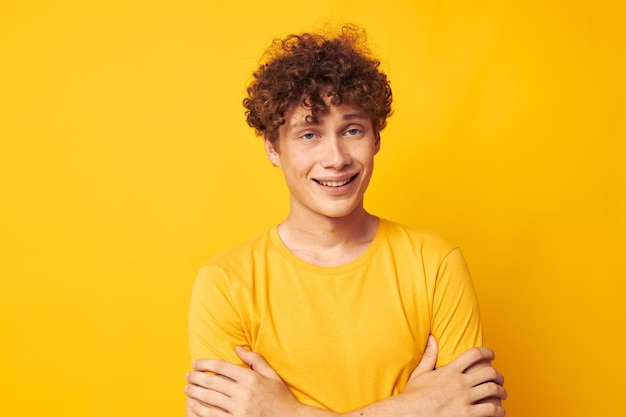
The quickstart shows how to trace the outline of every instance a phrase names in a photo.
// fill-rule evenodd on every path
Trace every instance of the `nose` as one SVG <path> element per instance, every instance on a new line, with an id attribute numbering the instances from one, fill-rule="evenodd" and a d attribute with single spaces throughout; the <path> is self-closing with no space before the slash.
<path id="1" fill-rule="evenodd" d="M 325 139 L 323 145 L 321 164 L 326 168 L 332 168 L 339 170 L 352 163 L 351 157 L 346 144 L 340 136 L 334 135 Z"/>

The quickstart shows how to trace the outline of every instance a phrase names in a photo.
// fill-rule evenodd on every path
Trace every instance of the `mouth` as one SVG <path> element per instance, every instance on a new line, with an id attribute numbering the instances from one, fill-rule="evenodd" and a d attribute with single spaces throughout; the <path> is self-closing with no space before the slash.
<path id="1" fill-rule="evenodd" d="M 330 187 L 340 187 L 345 185 L 351 182 L 356 178 L 358 174 L 355 174 L 355 175 L 349 178 L 343 180 L 337 181 L 330 181 L 313 179 L 315 182 L 323 186 Z"/>

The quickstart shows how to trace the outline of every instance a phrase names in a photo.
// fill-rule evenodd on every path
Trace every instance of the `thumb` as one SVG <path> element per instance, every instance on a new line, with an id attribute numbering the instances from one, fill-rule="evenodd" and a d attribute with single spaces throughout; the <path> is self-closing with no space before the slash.
<path id="1" fill-rule="evenodd" d="M 438 346 L 436 340 L 434 336 L 430 335 L 428 339 L 427 344 L 421 359 L 419 363 L 411 375 L 417 375 L 431 371 L 436 368 L 435 367 L 438 355 Z"/>
<path id="2" fill-rule="evenodd" d="M 242 361 L 246 364 L 253 370 L 259 374 L 266 377 L 273 379 L 283 381 L 280 377 L 268 363 L 262 355 L 258 353 L 250 351 L 245 349 L 240 346 L 236 346 L 235 351 Z"/>

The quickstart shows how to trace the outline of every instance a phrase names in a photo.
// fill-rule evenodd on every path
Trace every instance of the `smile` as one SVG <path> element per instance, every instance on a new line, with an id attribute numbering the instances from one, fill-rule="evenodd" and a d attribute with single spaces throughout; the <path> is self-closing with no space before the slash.
<path id="1" fill-rule="evenodd" d="M 314 181 L 321 185 L 329 187 L 340 187 L 347 184 L 353 180 L 356 176 L 356 175 L 353 176 L 344 180 L 338 181 L 330 181 L 318 180 L 314 179 Z"/>

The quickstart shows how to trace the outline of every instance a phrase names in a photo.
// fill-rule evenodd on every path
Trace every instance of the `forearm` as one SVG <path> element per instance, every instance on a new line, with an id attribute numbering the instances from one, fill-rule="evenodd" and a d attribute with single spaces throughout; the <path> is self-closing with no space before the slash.
<path id="1" fill-rule="evenodd" d="M 414 404 L 412 407 L 407 400 L 407 398 L 403 398 L 402 394 L 387 398 L 357 409 L 344 413 L 340 413 L 307 405 L 301 404 L 291 417 L 410 417 L 421 417 L 426 415 L 420 412 L 419 408 Z"/>
<path id="2" fill-rule="evenodd" d="M 417 417 L 426 416 L 423 411 L 423 407 L 420 407 L 419 404 L 411 404 L 407 399 L 400 394 L 395 396 L 384 399 L 359 409 L 343 414 L 342 417 Z"/>
<path id="3" fill-rule="evenodd" d="M 447 365 L 433 370 L 438 353 L 435 339 L 431 337 L 420 362 L 412 373 L 402 393 L 345 413 L 340 413 L 302 404 L 291 392 L 279 375 L 270 367 L 261 355 L 237 347 L 237 353 L 250 368 L 241 367 L 222 360 L 199 360 L 194 363 L 195 370 L 189 373 L 187 379 L 189 383 L 184 391 L 194 403 L 188 409 L 188 417 L 220 417 L 229 415 L 238 417 L 430 417 L 454 415 L 460 417 L 493 417 L 506 415 L 501 400 L 506 399 L 506 391 L 502 386 L 504 381 L 502 375 L 489 364 L 494 358 L 493 352 L 486 348 L 474 348 L 465 352 Z"/>

